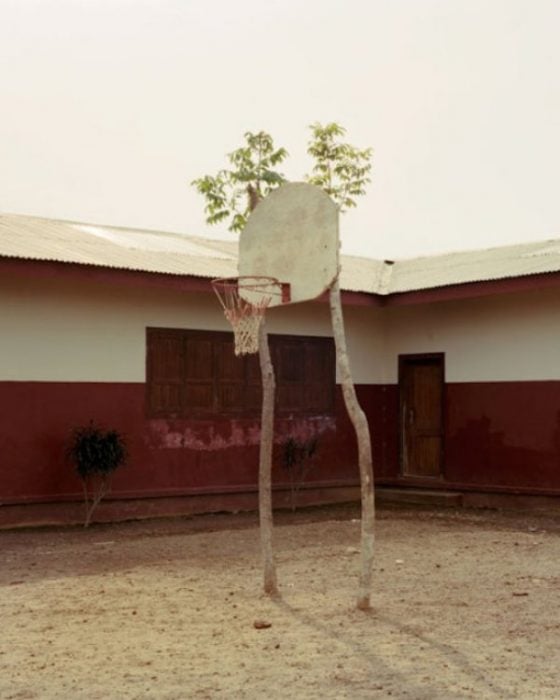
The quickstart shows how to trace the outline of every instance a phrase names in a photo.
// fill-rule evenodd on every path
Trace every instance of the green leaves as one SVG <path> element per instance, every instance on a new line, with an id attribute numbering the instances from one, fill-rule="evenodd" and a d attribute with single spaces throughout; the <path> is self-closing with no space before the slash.
<path id="1" fill-rule="evenodd" d="M 272 137 L 264 131 L 255 133 L 249 132 L 244 133 L 245 145 L 227 155 L 232 168 L 219 171 L 215 177 L 209 175 L 196 179 L 191 183 L 206 200 L 205 210 L 207 223 L 214 224 L 230 218 L 229 230 L 237 232 L 242 230 L 255 203 L 274 189 L 286 181 L 283 175 L 275 170 L 276 166 L 283 162 L 288 154 L 285 148 L 275 148 Z M 249 197 L 250 190 L 254 193 L 254 197 Z"/>
<path id="2" fill-rule="evenodd" d="M 243 229 L 252 210 L 260 200 L 287 180 L 276 168 L 289 156 L 285 148 L 275 148 L 271 135 L 263 131 L 255 133 L 249 132 L 244 133 L 245 144 L 227 155 L 231 167 L 219 171 L 215 176 L 206 175 L 195 180 L 191 183 L 206 200 L 205 211 L 207 224 L 215 224 L 229 219 L 229 231 L 239 232 Z M 364 194 L 370 179 L 372 149 L 359 149 L 341 140 L 346 134 L 346 129 L 334 122 L 323 125 L 315 123 L 309 127 L 312 133 L 307 152 L 314 158 L 315 164 L 310 175 L 306 176 L 307 182 L 322 188 L 330 195 L 342 212 L 356 206 L 355 198 Z"/>
<path id="3" fill-rule="evenodd" d="M 345 135 L 346 131 L 343 127 L 333 122 L 323 126 L 319 123 L 315 123 L 310 126 L 312 137 L 308 147 L 308 153 L 316 160 L 311 175 L 306 176 L 306 180 L 311 184 L 321 187 L 327 192 L 339 207 L 341 213 L 357 205 L 354 197 L 365 194 L 365 187 L 370 181 L 372 149 L 368 148 L 361 150 L 340 140 Z"/>

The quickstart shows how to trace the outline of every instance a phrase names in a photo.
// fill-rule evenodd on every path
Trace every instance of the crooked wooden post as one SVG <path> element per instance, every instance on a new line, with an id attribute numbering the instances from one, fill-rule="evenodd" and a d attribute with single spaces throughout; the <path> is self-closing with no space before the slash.
<path id="1" fill-rule="evenodd" d="M 330 289 L 329 298 L 337 361 L 337 366 L 347 411 L 354 428 L 357 438 L 361 487 L 361 569 L 357 605 L 359 609 L 366 610 L 371 607 L 370 602 L 374 548 L 374 534 L 375 512 L 373 470 L 370 432 L 366 416 L 359 404 L 352 378 L 346 342 L 339 281 L 338 276 Z"/>
<path id="2" fill-rule="evenodd" d="M 264 593 L 273 596 L 279 595 L 272 541 L 273 523 L 271 478 L 274 422 L 275 380 L 264 316 L 259 327 L 259 356 L 262 384 L 262 402 L 260 448 L 259 453 L 259 481 L 258 494 L 261 549 L 263 564 L 263 575 Z M 261 198 L 260 193 L 249 184 L 247 190 L 249 201 L 249 208 L 251 212 L 255 209 Z"/>
<path id="3" fill-rule="evenodd" d="M 272 533 L 273 525 L 271 480 L 274 414 L 275 382 L 273 367 L 271 359 L 265 320 L 263 319 L 259 328 L 259 357 L 261 370 L 263 395 L 262 402 L 260 452 L 259 461 L 259 511 L 261 546 L 264 571 L 264 592 L 270 595 L 278 595 L 277 579 L 272 544 Z"/>

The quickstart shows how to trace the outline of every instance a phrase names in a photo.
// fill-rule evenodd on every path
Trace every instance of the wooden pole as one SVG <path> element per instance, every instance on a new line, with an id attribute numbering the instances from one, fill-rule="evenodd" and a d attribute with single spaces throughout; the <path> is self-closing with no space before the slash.
<path id="1" fill-rule="evenodd" d="M 259 511 L 261 546 L 263 562 L 264 590 L 268 595 L 279 595 L 272 543 L 273 518 L 272 507 L 271 476 L 274 420 L 275 381 L 264 317 L 259 328 L 259 356 L 262 380 L 263 397 L 262 404 L 260 451 L 259 462 Z"/>
<path id="2" fill-rule="evenodd" d="M 264 590 L 266 594 L 273 596 L 279 595 L 275 563 L 273 553 L 272 537 L 273 529 L 272 496 L 271 478 L 274 420 L 275 380 L 264 317 L 259 327 L 259 357 L 263 390 L 261 421 L 261 435 L 259 457 L 259 514 L 261 549 L 263 565 Z M 260 200 L 260 193 L 250 183 L 247 187 L 250 212 L 254 210 Z"/>
<path id="3" fill-rule="evenodd" d="M 338 277 L 330 289 L 329 298 L 339 377 L 341 382 L 346 408 L 355 431 L 357 440 L 361 486 L 361 568 L 357 606 L 361 610 L 370 609 L 370 599 L 374 550 L 374 534 L 375 512 L 373 468 L 370 433 L 367 419 L 359 404 L 352 378 L 346 342 L 339 282 Z"/>

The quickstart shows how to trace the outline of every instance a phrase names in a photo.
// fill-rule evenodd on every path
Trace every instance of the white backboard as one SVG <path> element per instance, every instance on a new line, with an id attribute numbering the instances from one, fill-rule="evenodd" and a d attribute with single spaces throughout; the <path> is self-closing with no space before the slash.
<path id="1" fill-rule="evenodd" d="M 300 182 L 282 185 L 260 202 L 251 214 L 240 236 L 238 270 L 239 276 L 263 276 L 272 277 L 290 285 L 290 303 L 312 300 L 324 293 L 332 284 L 338 273 L 339 259 L 338 208 L 328 195 L 320 188 L 309 184 Z M 281 296 L 272 296 L 270 307 L 284 303 Z"/>

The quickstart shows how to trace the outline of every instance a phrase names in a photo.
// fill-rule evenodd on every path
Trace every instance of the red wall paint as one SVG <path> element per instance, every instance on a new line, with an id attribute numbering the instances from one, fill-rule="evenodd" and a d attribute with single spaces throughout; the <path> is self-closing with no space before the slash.
<path id="1" fill-rule="evenodd" d="M 144 384 L 20 382 L 0 382 L 0 448 L 2 456 L 0 475 L 0 503 L 39 502 L 81 498 L 81 484 L 64 458 L 65 445 L 72 428 L 93 419 L 108 427 L 114 427 L 128 435 L 131 455 L 130 463 L 114 476 L 113 496 L 130 497 L 239 492 L 257 488 L 259 419 L 176 420 L 172 421 L 152 420 L 145 418 Z M 461 488 L 507 490 L 560 494 L 560 381 L 451 384 L 446 385 L 444 480 L 429 483 L 430 488 Z M 281 464 L 281 444 L 289 435 L 301 441 L 316 435 L 320 438 L 316 461 L 307 478 L 307 484 L 335 485 L 358 484 L 357 453 L 354 433 L 338 390 L 334 415 L 277 420 L 273 480 L 276 485 L 289 483 Z M 408 484 L 399 474 L 398 386 L 359 385 L 356 392 L 370 422 L 376 480 L 388 484 Z"/>
<path id="2" fill-rule="evenodd" d="M 446 479 L 452 482 L 500 487 L 541 489 L 547 491 L 560 490 L 560 381 L 528 381 L 524 382 L 495 382 L 448 384 L 446 392 L 446 438 L 445 451 Z"/>
<path id="3" fill-rule="evenodd" d="M 24 278 L 29 277 L 47 279 L 63 279 L 81 284 L 84 280 L 102 285 L 109 284 L 119 287 L 130 287 L 146 289 L 155 288 L 163 288 L 185 292 L 212 292 L 212 283 L 211 278 L 165 273 L 158 273 L 105 267 L 87 264 L 12 258 L 0 258 L 0 271 L 18 275 Z M 348 306 L 372 306 L 377 307 L 383 305 L 383 297 L 365 292 L 354 292 L 342 290 L 342 302 Z M 329 298 L 328 293 L 324 293 L 315 301 L 328 304 Z"/>
<path id="4" fill-rule="evenodd" d="M 139 496 L 223 492 L 254 489 L 257 483 L 260 419 L 172 420 L 146 419 L 144 385 L 135 383 L 0 382 L 0 448 L 2 456 L 0 475 L 0 503 L 65 499 L 81 497 L 81 484 L 65 458 L 65 447 L 72 428 L 92 420 L 107 427 L 113 427 L 126 434 L 130 449 L 130 462 L 115 474 L 112 492 L 114 496 Z M 355 438 L 344 408 L 341 393 L 337 392 L 334 415 L 277 420 L 273 480 L 277 485 L 289 483 L 282 465 L 282 444 L 289 436 L 301 441 L 316 435 L 319 439 L 316 460 L 306 480 L 310 483 L 339 485 L 356 483 L 358 478 Z M 359 397 L 366 403 L 375 404 L 376 387 L 358 387 Z"/>
<path id="5" fill-rule="evenodd" d="M 398 388 L 393 385 L 362 385 L 357 387 L 357 393 L 360 404 L 367 416 L 371 434 L 373 466 L 375 479 L 397 476 L 398 452 Z"/>
<path id="6" fill-rule="evenodd" d="M 383 431 L 385 442 L 382 465 L 378 465 L 376 476 L 382 483 L 396 485 L 420 485 L 432 488 L 451 488 L 481 490 L 516 491 L 529 493 L 560 494 L 560 381 L 528 381 L 524 382 L 492 382 L 450 383 L 446 385 L 444 413 L 444 474 L 441 480 L 425 480 L 421 482 L 401 477 L 399 461 L 399 440 L 398 387 L 392 384 L 384 388 L 384 404 Z"/>
<path id="7" fill-rule="evenodd" d="M 484 280 L 476 282 L 461 283 L 407 292 L 394 293 L 380 298 L 383 306 L 394 306 L 424 304 L 440 301 L 467 299 L 537 290 L 558 288 L 560 284 L 560 272 L 547 272 L 500 279 Z"/>

